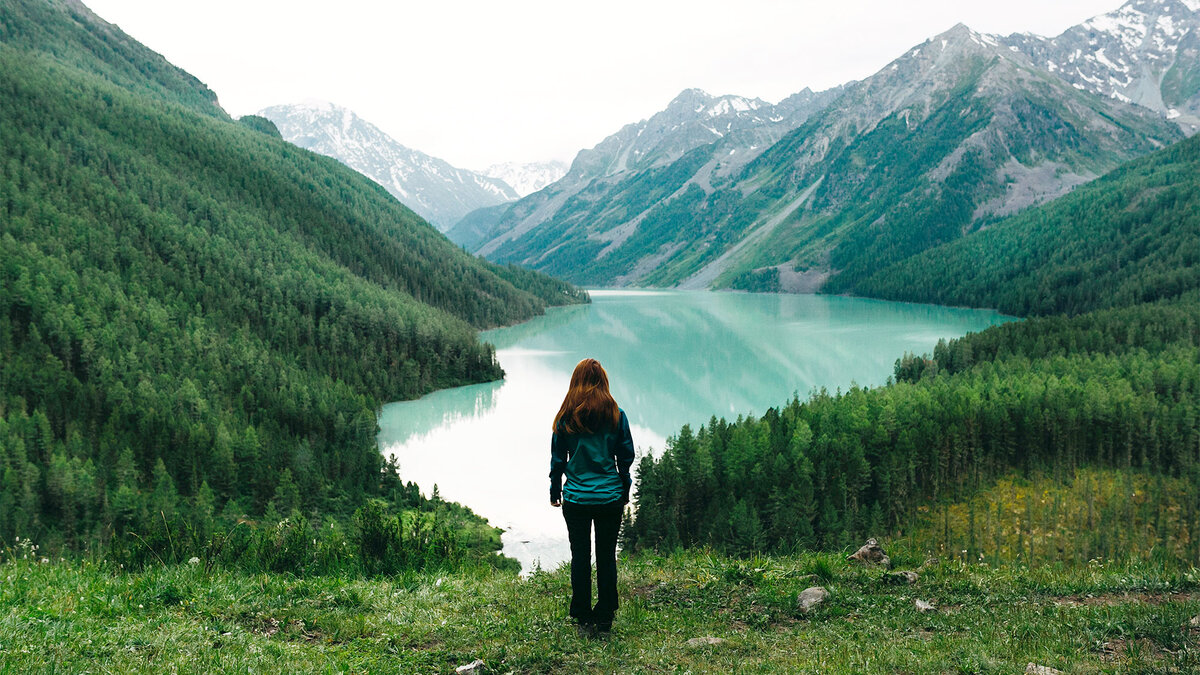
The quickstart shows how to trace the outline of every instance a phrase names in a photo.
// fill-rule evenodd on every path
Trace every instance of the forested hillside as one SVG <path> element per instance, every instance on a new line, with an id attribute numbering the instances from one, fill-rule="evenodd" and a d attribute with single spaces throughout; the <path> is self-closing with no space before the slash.
<path id="1" fill-rule="evenodd" d="M 1006 313 L 1023 315 L 1084 312 L 1101 307 L 1119 306 L 1176 297 L 1200 284 L 1200 140 L 1196 136 L 1131 163 L 1047 206 L 1008 219 L 978 234 L 929 251 L 874 274 L 853 289 L 862 294 L 898 300 L 997 308 Z"/>
<path id="2" fill-rule="evenodd" d="M 169 63 L 160 55 L 145 47 L 116 27 L 97 16 L 78 0 L 3 0 L 0 4 L 0 43 L 19 51 L 44 53 L 60 63 L 103 78 L 124 89 L 162 100 L 180 104 L 196 112 L 227 120 L 228 116 L 218 104 L 215 93 L 193 76 Z"/>
<path id="3" fill-rule="evenodd" d="M 880 388 L 825 392 L 737 421 L 714 420 L 701 430 L 683 429 L 659 459 L 645 458 L 639 468 L 637 517 L 627 533 L 632 547 L 706 546 L 737 552 L 805 547 L 840 548 L 869 536 L 906 531 L 930 510 L 957 501 L 975 509 L 974 495 L 989 490 L 998 478 L 1048 476 L 1070 487 L 1078 469 L 1116 469 L 1129 481 L 1151 486 L 1145 500 L 1153 543 L 1170 538 L 1173 552 L 1194 564 L 1200 559 L 1200 509 L 1190 500 L 1172 504 L 1160 475 L 1188 486 L 1180 495 L 1200 491 L 1200 214 L 1196 204 L 1199 140 L 1191 139 L 1133 162 L 1073 194 L 881 272 L 858 289 L 892 298 L 960 305 L 992 306 L 1023 315 L 1044 315 L 939 344 L 930 356 L 905 355 L 896 362 L 895 383 Z M 1104 522 L 1081 534 L 1105 556 L 1137 553 L 1111 547 L 1117 541 L 1144 543 L 1147 537 L 1131 530 L 1134 513 L 1119 505 L 1100 510 L 1101 492 L 1090 480 L 1072 488 L 1087 505 L 1087 523 Z M 1033 538 L 1032 509 L 993 511 L 987 502 L 965 525 L 973 551 L 987 550 L 983 525 Z"/>
<path id="4" fill-rule="evenodd" d="M 296 148 L 260 126 L 235 123 L 204 97 L 206 89 L 76 3 L 4 2 L 0 15 L 0 318 L 0 542 L 33 537 L 46 546 L 101 547 L 128 533 L 201 541 L 213 522 L 293 512 L 346 516 L 370 497 L 384 497 L 397 509 L 423 503 L 385 466 L 375 443 L 375 414 L 382 402 L 415 397 L 434 389 L 500 377 L 491 346 L 478 342 L 475 330 L 523 320 L 552 305 L 587 299 L 580 291 L 542 276 L 494 266 L 465 254 L 369 180 L 334 161 Z"/>

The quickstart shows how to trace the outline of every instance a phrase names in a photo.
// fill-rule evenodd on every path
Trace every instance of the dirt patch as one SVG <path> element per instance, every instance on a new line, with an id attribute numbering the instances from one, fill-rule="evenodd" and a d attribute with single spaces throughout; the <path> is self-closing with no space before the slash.
<path id="1" fill-rule="evenodd" d="M 1055 605 L 1072 607 L 1087 606 L 1109 606 L 1134 603 L 1157 605 L 1173 602 L 1186 602 L 1200 599 L 1200 594 L 1176 593 L 1126 593 L 1114 594 L 1060 596 L 1052 599 Z"/>
<path id="2" fill-rule="evenodd" d="M 1161 647 L 1151 639 L 1145 638 L 1131 640 L 1119 638 L 1104 643 L 1097 649 L 1101 661 L 1105 663 L 1127 663 L 1134 660 L 1143 661 L 1159 661 L 1175 656 L 1172 652 Z"/>
<path id="3" fill-rule="evenodd" d="M 320 631 L 308 628 L 303 620 L 282 621 L 273 617 L 260 617 L 251 621 L 247 629 L 256 634 L 268 637 L 278 635 L 283 639 L 312 642 L 322 638 Z"/>

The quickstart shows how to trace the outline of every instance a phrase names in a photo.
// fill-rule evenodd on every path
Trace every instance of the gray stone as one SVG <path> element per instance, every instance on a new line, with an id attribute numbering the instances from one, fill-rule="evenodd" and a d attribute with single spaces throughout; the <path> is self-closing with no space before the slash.
<path id="1" fill-rule="evenodd" d="M 884 568 L 890 566 L 890 559 L 879 545 L 876 539 L 871 538 L 856 552 L 848 557 L 847 560 L 859 562 L 870 565 L 882 565 Z"/>
<path id="2" fill-rule="evenodd" d="M 485 672 L 485 663 L 482 659 L 477 659 L 469 664 L 467 664 L 457 667 L 455 672 L 459 675 L 478 675 Z"/>
<path id="3" fill-rule="evenodd" d="M 1062 671 L 1046 666 L 1029 662 L 1026 667 L 1024 672 L 1028 675 L 1059 675 Z"/>
<path id="4" fill-rule="evenodd" d="M 712 645 L 713 646 L 722 644 L 726 642 L 724 639 L 710 636 L 704 636 L 702 637 L 698 637 L 687 640 L 686 645 L 693 648 Z"/>
<path id="5" fill-rule="evenodd" d="M 829 592 L 824 587 L 817 586 L 810 587 L 801 592 L 798 598 L 798 605 L 801 612 L 807 613 L 821 604 L 828 598 Z"/>
<path id="6" fill-rule="evenodd" d="M 923 613 L 928 612 L 936 610 L 935 609 L 934 605 L 928 602 L 924 601 L 920 599 L 915 599 L 915 606 L 918 611 Z"/>
<path id="7" fill-rule="evenodd" d="M 885 574 L 884 579 L 890 583 L 899 584 L 914 584 L 918 581 L 919 577 L 918 573 L 914 571 L 898 571 Z"/>

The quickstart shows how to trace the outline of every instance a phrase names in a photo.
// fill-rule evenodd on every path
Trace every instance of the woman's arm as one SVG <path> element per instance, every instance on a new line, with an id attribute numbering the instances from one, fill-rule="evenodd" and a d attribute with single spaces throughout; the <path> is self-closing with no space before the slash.
<path id="1" fill-rule="evenodd" d="M 635 447 L 631 435 L 630 426 L 626 414 L 621 410 L 620 419 L 619 441 L 615 456 L 619 475 L 622 481 L 623 487 L 622 503 L 629 503 L 632 481 L 630 470 L 635 458 Z"/>
<path id="2" fill-rule="evenodd" d="M 562 477 L 568 459 L 565 444 L 560 439 L 560 435 L 555 432 L 552 436 L 551 449 L 550 476 L 550 500 L 552 505 L 557 506 L 561 504 L 562 488 Z"/>

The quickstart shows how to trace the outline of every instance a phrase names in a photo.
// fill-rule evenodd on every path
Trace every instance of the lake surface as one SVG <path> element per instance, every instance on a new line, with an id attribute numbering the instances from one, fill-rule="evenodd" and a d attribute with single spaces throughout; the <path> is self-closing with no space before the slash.
<path id="1" fill-rule="evenodd" d="M 828 296 L 656 291 L 593 291 L 591 305 L 553 309 L 526 324 L 484 332 L 481 337 L 494 345 L 506 376 L 503 381 L 436 392 L 416 401 L 391 403 L 383 407 L 378 440 L 382 453 L 396 456 L 403 480 L 416 482 L 427 495 L 436 483 L 443 498 L 463 503 L 505 530 L 504 553 L 520 560 L 526 572 L 537 562 L 549 569 L 570 557 L 560 509 L 549 506 L 548 477 L 551 425 L 577 362 L 586 357 L 598 358 L 608 372 L 613 395 L 629 417 L 638 454 L 657 453 L 684 424 L 702 425 L 714 416 L 760 415 L 768 408 L 823 387 L 830 390 L 885 383 L 903 352 L 930 353 L 939 339 L 956 337 L 1012 319 L 994 312 Z"/>

